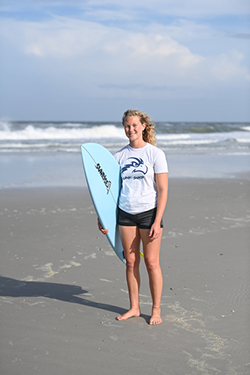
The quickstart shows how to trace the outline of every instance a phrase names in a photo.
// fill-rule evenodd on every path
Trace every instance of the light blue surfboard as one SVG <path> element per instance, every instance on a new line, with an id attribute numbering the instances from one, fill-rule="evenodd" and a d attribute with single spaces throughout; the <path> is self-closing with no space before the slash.
<path id="1" fill-rule="evenodd" d="M 118 227 L 117 222 L 118 201 L 120 192 L 121 184 L 120 167 L 119 165 L 113 156 L 107 149 L 100 145 L 95 143 L 86 143 L 81 145 L 82 160 L 89 191 L 98 217 L 103 228 L 108 228 L 107 238 L 118 257 L 125 263 L 126 263 Z"/>

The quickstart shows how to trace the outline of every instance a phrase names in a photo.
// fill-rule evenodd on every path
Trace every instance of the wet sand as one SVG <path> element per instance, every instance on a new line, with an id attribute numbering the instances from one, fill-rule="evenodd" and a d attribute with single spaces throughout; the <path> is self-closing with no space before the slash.
<path id="1" fill-rule="evenodd" d="M 120 374 L 152 374 L 185 375 L 202 374 L 245 375 L 250 373 L 250 301 L 249 297 L 250 281 L 249 273 L 250 257 L 250 193 L 249 180 L 243 176 L 233 179 L 170 179 L 169 200 L 163 219 L 165 225 L 161 253 L 161 262 L 164 278 L 162 305 L 163 324 L 149 327 L 148 322 L 151 310 L 151 302 L 146 271 L 142 259 L 141 317 L 119 322 L 114 318 L 119 314 L 125 312 L 128 307 L 128 297 L 125 278 L 125 267 L 112 250 L 107 240 L 97 229 L 96 216 L 87 190 L 82 188 L 43 188 L 8 189 L 0 191 L 1 204 L 0 208 L 1 222 L 0 304 L 1 322 L 0 375 L 13 375 L 58 374 L 62 375 L 97 374 L 107 375 Z"/>

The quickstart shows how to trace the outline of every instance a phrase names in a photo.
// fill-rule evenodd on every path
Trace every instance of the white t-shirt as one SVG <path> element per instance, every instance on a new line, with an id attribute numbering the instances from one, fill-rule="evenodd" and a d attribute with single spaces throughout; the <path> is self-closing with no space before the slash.
<path id="1" fill-rule="evenodd" d="M 114 155 L 121 168 L 122 186 L 119 201 L 119 207 L 124 211 L 131 214 L 137 214 L 155 208 L 157 204 L 158 193 L 154 175 L 161 173 L 168 173 L 168 166 L 164 152 L 151 144 L 147 143 L 143 148 L 135 149 L 128 145 L 123 148 Z"/>

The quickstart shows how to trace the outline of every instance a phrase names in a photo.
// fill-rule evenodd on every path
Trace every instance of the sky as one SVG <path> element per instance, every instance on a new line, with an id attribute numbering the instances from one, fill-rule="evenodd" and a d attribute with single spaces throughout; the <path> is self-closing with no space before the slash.
<path id="1" fill-rule="evenodd" d="M 123 112 L 129 108 L 135 108 L 146 112 L 157 121 L 207 121 L 246 122 L 250 120 L 250 0 L 85 0 L 0 0 L 0 120 L 17 121 L 120 121 Z"/>

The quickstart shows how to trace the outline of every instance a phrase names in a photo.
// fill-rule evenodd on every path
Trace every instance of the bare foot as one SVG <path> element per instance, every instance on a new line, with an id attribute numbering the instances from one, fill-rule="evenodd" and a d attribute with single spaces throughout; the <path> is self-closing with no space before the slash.
<path id="1" fill-rule="evenodd" d="M 150 325 L 157 325 L 161 323 L 162 323 L 161 315 L 161 311 L 160 307 L 153 307 L 152 310 L 152 315 L 149 322 Z"/>
<path id="2" fill-rule="evenodd" d="M 118 316 L 115 318 L 119 321 L 128 319 L 134 317 L 139 317 L 140 315 L 140 309 L 138 308 L 134 308 L 136 309 L 131 309 L 129 310 L 124 314 Z"/>

